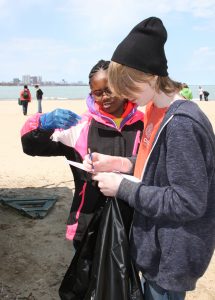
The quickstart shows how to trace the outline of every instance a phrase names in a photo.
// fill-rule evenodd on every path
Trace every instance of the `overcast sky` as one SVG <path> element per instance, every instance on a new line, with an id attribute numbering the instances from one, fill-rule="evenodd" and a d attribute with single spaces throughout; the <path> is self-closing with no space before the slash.
<path id="1" fill-rule="evenodd" d="M 1 30 L 0 43 L 0 81 L 9 81 L 17 77 L 21 79 L 22 75 L 27 74 L 41 76 L 43 80 L 51 80 L 60 81 L 64 79 L 69 82 L 83 81 L 88 83 L 88 74 L 92 66 L 100 59 L 111 59 L 112 54 L 116 47 L 135 25 L 147 17 L 154 16 L 161 18 L 168 32 L 168 39 L 165 46 L 170 75 L 173 79 L 191 84 L 215 84 L 215 0 L 101 0 L 0 0 L 0 26 Z"/>

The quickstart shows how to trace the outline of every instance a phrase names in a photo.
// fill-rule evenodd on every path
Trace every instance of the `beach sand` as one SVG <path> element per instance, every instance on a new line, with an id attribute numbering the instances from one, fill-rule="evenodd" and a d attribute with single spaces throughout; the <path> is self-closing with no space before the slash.
<path id="1" fill-rule="evenodd" d="M 42 300 L 59 300 L 58 289 L 61 281 L 74 253 L 72 243 L 65 239 L 65 227 L 72 200 L 73 180 L 70 170 L 65 161 L 65 157 L 33 157 L 25 155 L 22 150 L 20 139 L 20 130 L 26 119 L 37 111 L 37 102 L 33 101 L 29 106 L 28 115 L 24 117 L 16 101 L 0 101 L 0 110 L 1 142 L 0 153 L 1 168 L 0 175 L 0 198 L 16 198 L 57 197 L 57 201 L 52 209 L 44 219 L 31 219 L 14 210 L 0 204 L 0 256 L 1 260 L 0 267 L 0 299 L 13 300 L 17 299 Z M 215 254 L 204 276 L 198 282 L 196 291 L 187 293 L 186 300 L 215 300 Z M 86 111 L 85 100 L 61 101 L 43 101 L 43 112 L 47 112 L 59 107 L 70 109 L 78 113 Z M 215 131 L 215 102 L 197 102 L 209 118 Z"/>

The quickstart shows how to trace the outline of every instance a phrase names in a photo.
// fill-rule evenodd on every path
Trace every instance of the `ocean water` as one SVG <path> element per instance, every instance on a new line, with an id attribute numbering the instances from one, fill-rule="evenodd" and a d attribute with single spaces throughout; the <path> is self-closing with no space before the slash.
<path id="1" fill-rule="evenodd" d="M 43 90 L 44 94 L 44 100 L 56 100 L 77 99 L 85 99 L 87 96 L 90 90 L 89 86 L 42 86 L 41 89 Z M 23 88 L 20 86 L 0 86 L 0 100 L 16 100 L 19 96 L 20 90 Z M 207 90 L 210 94 L 209 96 L 209 100 L 215 100 L 215 85 L 204 85 L 206 86 L 202 86 L 203 90 Z M 198 85 L 190 85 L 191 90 L 192 90 L 194 100 L 195 99 L 199 99 L 198 90 Z M 33 98 L 35 98 L 35 89 L 33 86 L 28 88 L 30 89 Z"/>
<path id="2" fill-rule="evenodd" d="M 201 85 L 202 89 L 209 92 L 209 96 L 208 99 L 211 100 L 215 100 L 215 85 Z M 199 95 L 198 91 L 199 85 L 189 85 L 189 86 L 192 91 L 194 100 L 195 99 L 199 99 Z"/>
<path id="3" fill-rule="evenodd" d="M 44 95 L 44 100 L 58 100 L 77 99 L 85 99 L 87 95 L 88 95 L 90 90 L 89 86 L 42 86 L 40 87 L 43 91 Z M 0 100 L 17 100 L 21 91 L 23 87 L 21 86 L 0 86 Z M 35 99 L 36 94 L 36 90 L 33 86 L 29 86 L 29 89 L 33 98 Z"/>

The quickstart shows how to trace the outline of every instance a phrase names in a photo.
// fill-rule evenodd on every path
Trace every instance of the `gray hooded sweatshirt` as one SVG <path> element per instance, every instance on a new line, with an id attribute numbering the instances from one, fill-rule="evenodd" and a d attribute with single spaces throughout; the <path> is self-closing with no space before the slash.
<path id="1" fill-rule="evenodd" d="M 208 119 L 195 103 L 189 101 L 177 100 L 170 106 L 158 131 L 144 171 L 141 183 L 135 183 L 123 178 L 116 197 L 124 200 L 135 210 L 131 235 L 131 253 L 137 267 L 143 274 L 145 278 L 155 282 L 164 289 L 175 291 L 184 291 L 194 289 L 198 278 L 204 274 L 212 257 L 215 245 L 215 140 L 212 127 Z"/>

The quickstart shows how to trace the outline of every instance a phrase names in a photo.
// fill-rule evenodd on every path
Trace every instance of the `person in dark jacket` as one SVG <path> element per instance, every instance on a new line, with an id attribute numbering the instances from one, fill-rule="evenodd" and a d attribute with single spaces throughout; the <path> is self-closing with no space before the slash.
<path id="1" fill-rule="evenodd" d="M 136 25 L 114 51 L 108 73 L 109 85 L 115 95 L 121 94 L 125 97 L 129 97 L 133 103 L 146 106 L 144 122 L 144 130 L 137 158 L 117 158 L 93 152 L 93 172 L 89 158 L 85 157 L 84 164 L 87 170 L 94 173 L 93 179 L 97 181 L 102 193 L 107 196 L 115 196 L 127 203 L 135 210 L 130 241 L 131 245 L 131 254 L 137 268 L 142 274 L 144 280 L 145 300 L 180 300 L 185 299 L 186 291 L 195 289 L 197 280 L 203 275 L 208 266 L 214 251 L 215 245 L 215 140 L 212 127 L 208 119 L 196 103 L 182 99 L 180 94 L 181 86 L 170 78 L 167 71 L 167 62 L 164 47 L 167 37 L 167 32 L 161 20 L 155 17 L 151 17 Z M 113 172 L 116 166 L 121 161 L 122 165 L 119 171 L 129 173 L 134 172 L 134 176 L 139 182 L 128 180 L 121 175 Z"/>
<path id="2" fill-rule="evenodd" d="M 42 113 L 42 104 L 43 92 L 39 87 L 39 85 L 35 85 L 36 93 L 36 98 L 38 102 L 38 113 Z"/>
<path id="3" fill-rule="evenodd" d="M 30 101 L 31 103 L 31 94 L 29 89 L 27 85 L 24 85 L 24 89 L 20 92 L 20 99 L 22 106 L 23 111 L 23 115 L 27 115 L 28 105 Z"/>
<path id="4" fill-rule="evenodd" d="M 203 93 L 205 102 L 206 101 L 208 101 L 209 92 L 204 90 Z"/>
<path id="5" fill-rule="evenodd" d="M 67 160 L 72 160 L 78 162 L 82 162 L 84 156 L 88 153 L 88 149 L 106 154 L 126 157 L 137 153 L 138 148 L 143 127 L 143 113 L 137 110 L 137 105 L 130 102 L 126 99 L 119 99 L 113 96 L 108 86 L 107 79 L 107 72 L 110 61 L 100 60 L 91 70 L 89 76 L 89 82 L 91 91 L 87 99 L 88 111 L 83 114 L 77 125 L 78 117 L 70 111 L 58 109 L 50 113 L 42 114 L 37 114 L 27 120 L 22 129 L 21 134 L 23 150 L 27 155 L 52 156 L 66 156 Z M 94 213 L 106 200 L 106 198 L 88 177 L 86 172 L 72 166 L 71 167 L 73 174 L 75 186 L 75 192 L 68 221 L 66 236 L 68 240 L 74 240 L 74 245 L 77 248 L 90 221 Z M 129 228 L 131 219 L 128 213 L 126 225 Z M 121 205 L 120 209 L 127 211 L 127 205 Z M 60 128 L 65 130 L 54 130 Z"/>

